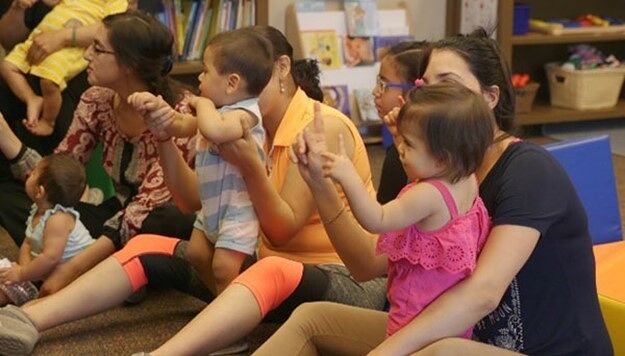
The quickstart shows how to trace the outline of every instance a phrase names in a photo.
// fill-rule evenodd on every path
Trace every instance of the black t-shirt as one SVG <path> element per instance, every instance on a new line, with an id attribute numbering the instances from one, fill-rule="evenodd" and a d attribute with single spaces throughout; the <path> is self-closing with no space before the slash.
<path id="1" fill-rule="evenodd" d="M 595 280 L 594 256 L 585 211 L 567 174 L 544 148 L 530 143 L 520 142 L 510 145 L 482 183 L 480 187 L 480 194 L 495 225 L 516 225 L 534 228 L 540 232 L 540 237 L 534 250 L 505 293 L 497 309 L 478 323 L 474 330 L 474 338 L 480 341 L 529 354 L 554 355 L 612 355 L 612 347 L 599 308 Z"/>

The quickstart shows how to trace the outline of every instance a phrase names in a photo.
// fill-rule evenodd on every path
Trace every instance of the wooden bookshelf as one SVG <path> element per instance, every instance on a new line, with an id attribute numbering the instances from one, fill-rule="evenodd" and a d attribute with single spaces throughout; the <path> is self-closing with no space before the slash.
<path id="1" fill-rule="evenodd" d="M 200 73 L 203 69 L 203 63 L 200 61 L 186 61 L 174 63 L 172 70 L 170 74 L 173 75 L 190 75 Z"/>
<path id="2" fill-rule="evenodd" d="M 184 61 L 174 63 L 172 70 L 170 74 L 173 75 L 183 76 L 196 74 L 202 71 L 203 65 L 201 61 Z M 256 16 L 255 23 L 258 25 L 268 25 L 269 19 L 269 0 L 255 0 L 255 6 Z"/>
<path id="3" fill-rule="evenodd" d="M 545 34 L 531 32 L 524 35 L 518 35 L 512 36 L 510 41 L 512 45 L 529 45 L 552 44 L 586 43 L 591 42 L 600 42 L 625 41 L 625 32 L 607 33 L 568 34 L 558 35 Z"/>
<path id="4" fill-rule="evenodd" d="M 544 102 L 535 103 L 531 112 L 524 114 L 518 114 L 516 118 L 519 125 L 531 125 L 564 122 L 585 121 L 605 119 L 625 118 L 625 99 L 621 99 L 616 106 L 610 108 L 591 110 L 575 110 L 556 107 L 550 105 Z"/>
<path id="5" fill-rule="evenodd" d="M 582 111 L 549 106 L 549 87 L 544 68 L 545 63 L 564 60 L 568 57 L 567 46 L 571 44 L 591 43 L 606 54 L 613 54 L 618 58 L 625 58 L 625 31 L 590 33 L 575 33 L 555 35 L 530 32 L 523 35 L 512 35 L 514 0 L 498 0 L 497 38 L 502 54 L 514 72 L 528 73 L 541 84 L 533 109 L 530 113 L 517 115 L 516 120 L 519 125 L 529 125 L 606 119 L 625 118 L 625 100 L 621 91 L 621 99 L 614 108 Z M 557 18 L 575 18 L 582 13 L 607 14 L 616 18 L 625 18 L 625 8 L 620 1 L 560 0 L 524 0 L 531 8 L 531 17 L 540 19 Z M 461 0 L 447 0 L 447 35 L 458 33 Z"/>

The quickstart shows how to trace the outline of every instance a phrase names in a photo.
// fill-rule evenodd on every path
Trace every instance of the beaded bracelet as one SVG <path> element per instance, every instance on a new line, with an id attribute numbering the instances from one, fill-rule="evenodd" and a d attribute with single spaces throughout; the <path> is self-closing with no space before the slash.
<path id="1" fill-rule="evenodd" d="M 77 40 L 76 36 L 77 26 L 73 26 L 72 28 L 71 39 L 71 44 L 70 42 L 71 47 L 76 47 L 77 45 Z"/>
<path id="2" fill-rule="evenodd" d="M 336 215 L 331 218 L 327 220 L 325 220 L 321 219 L 323 224 L 326 225 L 328 225 L 336 221 L 343 213 L 346 209 L 346 205 L 343 204 L 341 208 L 336 214 Z"/>

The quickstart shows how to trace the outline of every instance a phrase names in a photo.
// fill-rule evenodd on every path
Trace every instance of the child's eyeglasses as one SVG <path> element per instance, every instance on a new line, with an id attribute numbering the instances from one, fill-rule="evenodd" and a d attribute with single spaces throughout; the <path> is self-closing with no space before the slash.
<path id="1" fill-rule="evenodd" d="M 379 75 L 376 78 L 376 87 L 380 92 L 384 92 L 387 88 L 398 88 L 402 90 L 408 90 L 413 88 L 415 84 L 407 83 L 396 83 L 384 81 Z"/>
<path id="2" fill-rule="evenodd" d="M 93 50 L 96 55 L 107 54 L 115 54 L 115 52 L 100 48 L 98 44 L 94 41 L 95 42 L 92 42 L 90 46 Z"/>

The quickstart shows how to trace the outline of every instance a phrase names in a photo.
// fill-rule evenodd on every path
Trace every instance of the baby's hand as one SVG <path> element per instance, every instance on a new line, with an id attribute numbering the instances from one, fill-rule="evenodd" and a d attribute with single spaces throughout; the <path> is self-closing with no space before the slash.
<path id="1" fill-rule="evenodd" d="M 343 135 L 339 133 L 339 154 L 335 154 L 331 152 L 327 151 L 322 152 L 323 162 L 322 166 L 325 177 L 331 177 L 334 181 L 343 182 L 346 178 L 355 173 L 355 167 L 347 155 Z"/>
<path id="2" fill-rule="evenodd" d="M 8 285 L 21 282 L 22 280 L 21 271 L 21 267 L 18 263 L 13 262 L 11 267 L 9 268 L 0 269 L 0 283 Z"/>
<path id="3" fill-rule="evenodd" d="M 166 140 L 172 136 L 170 129 L 174 121 L 175 115 L 175 110 L 168 105 L 161 96 L 155 96 L 148 92 L 138 92 L 128 96 L 128 103 L 132 106 L 144 116 L 144 120 L 149 129 L 158 140 Z"/>
<path id="4" fill-rule="evenodd" d="M 147 92 L 135 92 L 128 97 L 128 103 L 143 115 L 146 115 L 148 112 L 153 111 L 163 106 L 158 97 L 151 93 Z"/>

